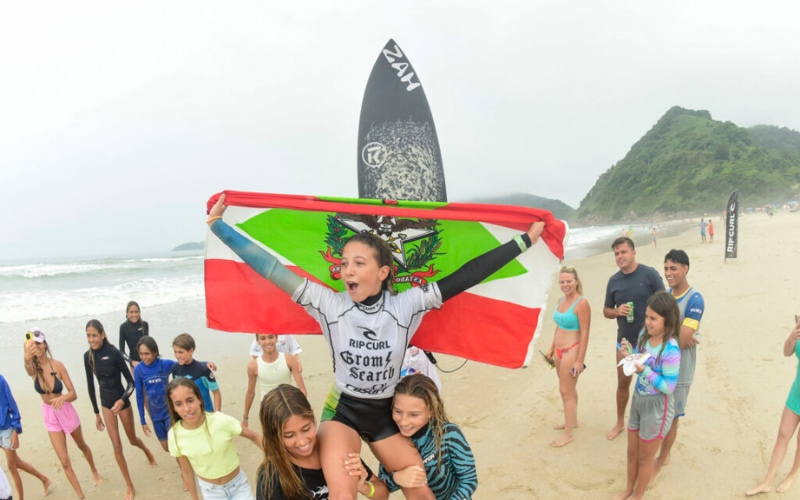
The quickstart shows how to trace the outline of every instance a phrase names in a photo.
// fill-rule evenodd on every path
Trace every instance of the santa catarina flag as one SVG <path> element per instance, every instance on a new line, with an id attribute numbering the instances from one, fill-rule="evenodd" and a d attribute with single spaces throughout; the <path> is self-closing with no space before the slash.
<path id="1" fill-rule="evenodd" d="M 421 349 L 458 356 L 504 367 L 520 367 L 529 364 L 535 341 L 541 329 L 542 316 L 553 277 L 563 257 L 567 226 L 547 211 L 533 208 L 478 204 L 333 198 L 226 191 L 225 221 L 273 254 L 286 266 L 297 274 L 340 291 L 344 289 L 340 277 L 341 252 L 347 238 L 357 232 L 369 231 L 383 238 L 394 252 L 395 289 L 400 291 L 435 281 L 451 273 L 468 261 L 508 241 L 528 228 L 533 221 L 544 221 L 546 225 L 539 242 L 481 283 L 447 301 L 440 310 L 431 311 L 424 318 L 412 342 Z M 232 332 L 287 334 L 321 333 L 319 325 L 285 293 L 255 272 L 209 230 L 206 238 L 205 279 L 207 321 L 209 328 Z M 217 193 L 207 203 L 211 208 L 218 198 Z"/>

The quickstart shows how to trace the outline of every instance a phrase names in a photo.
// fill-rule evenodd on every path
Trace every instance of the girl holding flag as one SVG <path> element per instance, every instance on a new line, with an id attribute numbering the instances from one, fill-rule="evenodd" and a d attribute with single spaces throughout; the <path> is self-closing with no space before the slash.
<path id="1" fill-rule="evenodd" d="M 338 292 L 299 276 L 289 270 L 272 255 L 232 228 L 222 220 L 226 205 L 223 193 L 210 211 L 207 222 L 213 233 L 253 269 L 288 294 L 320 324 L 334 361 L 335 383 L 326 400 L 319 431 L 321 461 L 332 500 L 355 499 L 359 479 L 350 475 L 341 466 L 351 453 L 360 454 L 360 438 L 364 439 L 383 466 L 391 472 L 422 464 L 419 453 L 400 432 L 391 418 L 394 389 L 399 380 L 403 355 L 426 312 L 441 307 L 443 302 L 489 277 L 536 242 L 544 229 L 544 222 L 534 222 L 528 230 L 511 241 L 472 260 L 450 275 L 438 281 L 397 294 L 393 290 L 393 252 L 385 241 L 371 233 L 357 233 L 346 242 L 342 251 L 341 278 L 347 292 Z M 430 488 L 424 487 L 403 488 L 404 495 L 410 500 L 434 498 Z"/>

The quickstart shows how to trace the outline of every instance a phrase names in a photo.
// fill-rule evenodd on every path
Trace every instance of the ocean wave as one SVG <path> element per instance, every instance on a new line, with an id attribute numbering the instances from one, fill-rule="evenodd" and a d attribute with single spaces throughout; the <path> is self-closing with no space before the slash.
<path id="1" fill-rule="evenodd" d="M 187 300 L 202 298 L 204 294 L 202 273 L 196 275 L 167 279 L 144 278 L 102 287 L 94 286 L 76 288 L 68 290 L 32 290 L 17 292 L 0 292 L 0 323 L 35 321 L 54 318 L 75 317 L 92 317 L 118 310 L 123 318 L 125 305 L 130 300 L 137 300 L 145 312 L 147 307 L 170 304 Z"/>
<path id="2" fill-rule="evenodd" d="M 154 269 L 154 264 L 159 265 L 163 269 L 171 266 L 176 267 L 183 265 L 191 265 L 203 260 L 203 255 L 169 258 L 112 259 L 91 261 L 81 261 L 58 263 L 42 263 L 0 266 L 0 278 L 33 279 L 58 277 L 72 275 L 77 275 L 135 271 L 139 269 L 145 269 L 150 270 Z"/>

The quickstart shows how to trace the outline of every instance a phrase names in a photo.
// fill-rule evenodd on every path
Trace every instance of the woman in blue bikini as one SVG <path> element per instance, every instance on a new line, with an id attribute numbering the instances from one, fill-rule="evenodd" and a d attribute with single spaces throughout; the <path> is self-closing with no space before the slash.
<path id="1" fill-rule="evenodd" d="M 568 265 L 560 269 L 559 284 L 563 295 L 554 311 L 553 319 L 556 324 L 554 339 L 547 357 L 554 360 L 559 380 L 559 389 L 563 403 L 565 420 L 554 428 L 563 431 L 562 435 L 550 443 L 552 447 L 561 447 L 573 441 L 572 430 L 578 426 L 577 415 L 577 406 L 578 396 L 576 387 L 579 376 L 585 368 L 584 361 L 587 349 L 591 316 L 590 303 L 582 296 L 582 285 L 576 270 Z"/>

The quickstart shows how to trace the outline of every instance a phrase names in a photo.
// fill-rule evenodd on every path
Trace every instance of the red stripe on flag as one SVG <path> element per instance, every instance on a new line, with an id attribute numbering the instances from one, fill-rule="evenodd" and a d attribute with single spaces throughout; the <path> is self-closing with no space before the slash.
<path id="1" fill-rule="evenodd" d="M 463 292 L 445 303 L 442 309 L 428 312 L 411 343 L 422 349 L 466 358 L 503 367 L 518 368 L 524 364 L 528 348 L 538 324 L 541 310 L 522 306 L 509 302 Z M 290 296 L 262 277 L 245 264 L 221 259 L 205 260 L 206 303 L 208 327 L 225 331 L 282 334 L 296 334 L 321 333 L 319 325 L 303 308 L 291 300 Z M 304 277 L 312 278 L 297 267 L 289 267 L 292 271 Z"/>
<path id="2" fill-rule="evenodd" d="M 207 327 L 224 331 L 279 334 L 300 333 L 321 333 L 319 325 L 301 306 L 292 301 L 290 296 L 258 274 L 246 264 L 222 259 L 206 259 L 205 264 L 205 282 Z M 311 277 L 296 267 L 289 268 L 302 277 Z"/>
<path id="3" fill-rule="evenodd" d="M 539 320 L 541 309 L 525 307 L 514 303 L 476 295 L 467 291 L 459 294 L 446 302 L 440 310 L 432 311 L 425 316 L 419 329 L 412 340 L 412 344 L 424 350 L 453 355 L 503 367 L 518 368 L 524 365 L 527 353 Z"/>

